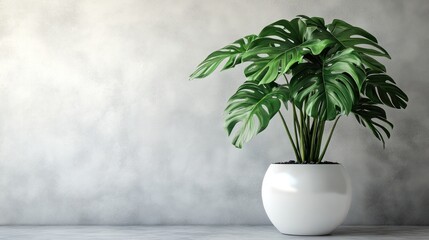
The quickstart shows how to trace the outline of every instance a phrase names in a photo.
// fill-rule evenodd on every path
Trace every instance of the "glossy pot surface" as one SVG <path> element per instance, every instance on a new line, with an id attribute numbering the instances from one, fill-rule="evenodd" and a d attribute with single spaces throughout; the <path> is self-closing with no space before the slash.
<path id="1" fill-rule="evenodd" d="M 349 210 L 351 202 L 351 186 L 349 177 L 342 165 L 338 164 L 271 164 L 265 175 L 262 186 L 262 199 L 265 210 L 271 222 L 281 233 L 293 235 L 325 235 L 330 233 L 343 222 Z"/>

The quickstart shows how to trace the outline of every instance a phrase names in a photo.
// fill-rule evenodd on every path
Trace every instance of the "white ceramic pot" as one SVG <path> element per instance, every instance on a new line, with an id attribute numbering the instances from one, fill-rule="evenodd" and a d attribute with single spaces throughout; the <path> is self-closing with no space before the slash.
<path id="1" fill-rule="evenodd" d="M 273 225 L 283 234 L 298 235 L 325 235 L 330 233 L 343 222 L 349 210 L 351 202 L 351 186 L 349 177 L 342 165 L 338 164 L 271 164 L 265 175 L 262 186 L 262 198 L 264 207 L 267 214 Z"/>

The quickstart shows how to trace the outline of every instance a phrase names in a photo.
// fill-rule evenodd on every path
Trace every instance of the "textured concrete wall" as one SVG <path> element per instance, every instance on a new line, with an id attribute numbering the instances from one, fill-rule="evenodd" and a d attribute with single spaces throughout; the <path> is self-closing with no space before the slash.
<path id="1" fill-rule="evenodd" d="M 354 191 L 352 207 L 346 222 L 351 224 L 429 224 L 429 158 L 429 108 L 427 97 L 429 86 L 429 3 L 424 1 L 158 1 L 0 1 L 0 224 L 269 224 L 262 206 L 260 195 L 261 180 L 270 162 L 288 160 L 294 156 L 278 119 L 274 119 L 269 128 L 241 150 L 235 149 L 230 143 L 223 129 L 223 111 L 227 99 L 244 79 L 241 66 L 234 71 L 217 74 L 205 80 L 190 82 L 186 79 L 197 64 L 210 52 L 244 35 L 257 32 L 264 26 L 281 18 L 289 19 L 298 14 L 323 16 L 329 21 L 337 17 L 371 31 L 392 55 L 393 61 L 385 61 L 389 72 L 410 97 L 409 107 L 404 111 L 387 111 L 395 127 L 385 150 L 369 131 L 358 125 L 353 118 L 341 120 L 325 159 L 342 162 L 351 174 Z"/>

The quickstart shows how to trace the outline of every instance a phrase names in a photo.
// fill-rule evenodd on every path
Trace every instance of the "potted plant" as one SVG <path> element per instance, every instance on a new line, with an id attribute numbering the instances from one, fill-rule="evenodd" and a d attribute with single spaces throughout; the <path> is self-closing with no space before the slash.
<path id="1" fill-rule="evenodd" d="M 241 63 L 249 63 L 244 72 L 246 80 L 229 100 L 225 112 L 225 125 L 228 135 L 233 135 L 232 142 L 238 148 L 265 129 L 274 115 L 279 115 L 294 152 L 296 161 L 276 163 L 269 166 L 262 184 L 262 197 L 265 210 L 273 225 L 282 233 L 297 235 L 323 235 L 331 232 L 344 221 L 350 206 L 351 198 L 350 180 L 342 165 L 323 161 L 333 133 L 339 119 L 352 113 L 360 124 L 369 129 L 385 145 L 384 137 L 390 138 L 389 128 L 394 126 L 387 120 L 384 106 L 400 109 L 406 108 L 408 97 L 387 73 L 385 66 L 373 57 L 390 57 L 386 50 L 379 45 L 375 37 L 363 29 L 337 19 L 326 25 L 323 18 L 300 15 L 291 21 L 280 20 L 267 26 L 257 35 L 248 35 L 210 54 L 191 75 L 190 79 L 205 78 L 223 63 L 223 70 L 230 69 Z M 293 122 L 288 124 L 281 110 L 281 105 L 292 114 Z M 333 123 L 328 131 L 328 122 Z"/>

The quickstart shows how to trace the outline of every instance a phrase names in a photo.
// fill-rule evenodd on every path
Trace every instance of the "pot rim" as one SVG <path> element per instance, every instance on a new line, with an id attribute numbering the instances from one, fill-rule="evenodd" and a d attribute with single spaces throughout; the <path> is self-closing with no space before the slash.
<path id="1" fill-rule="evenodd" d="M 344 167 L 344 165 L 340 163 L 324 164 L 308 164 L 300 163 L 271 163 L 270 166 L 310 166 L 340 166 Z"/>

